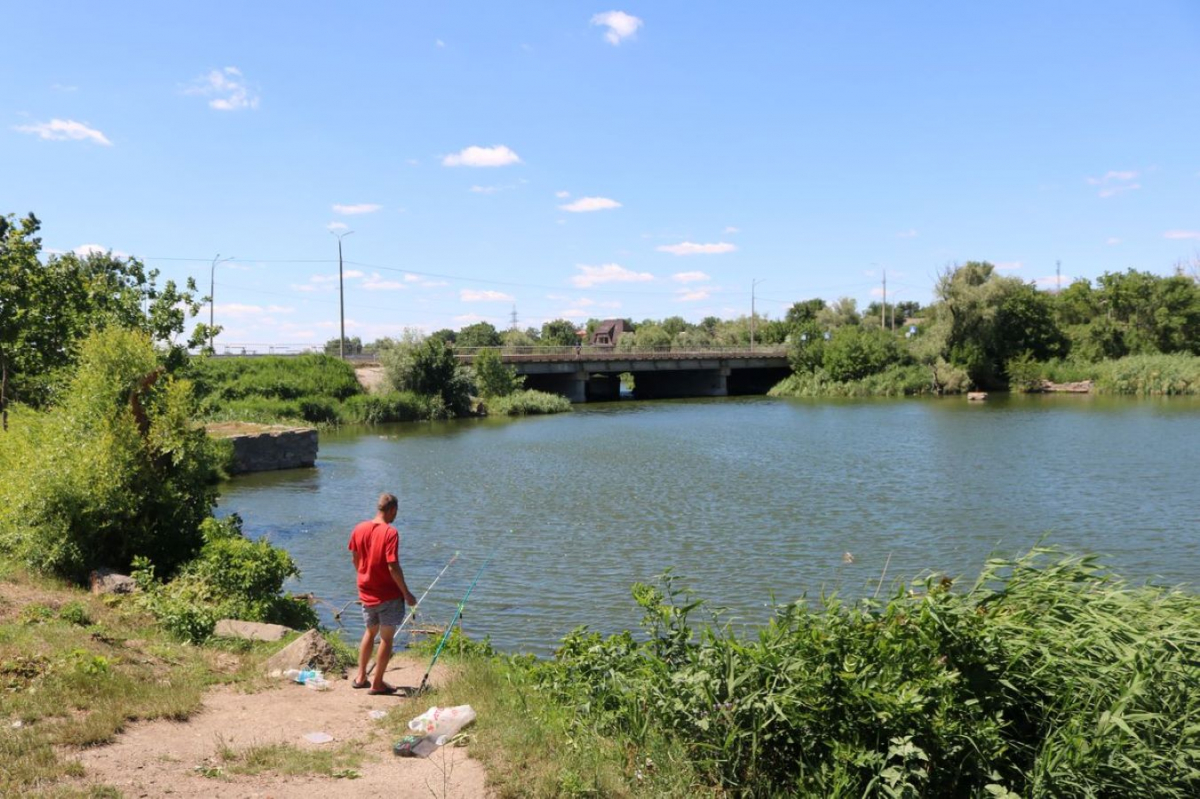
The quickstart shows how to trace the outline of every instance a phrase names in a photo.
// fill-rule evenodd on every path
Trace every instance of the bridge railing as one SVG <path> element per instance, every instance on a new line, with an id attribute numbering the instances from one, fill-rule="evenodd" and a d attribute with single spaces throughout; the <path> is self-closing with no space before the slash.
<path id="1" fill-rule="evenodd" d="M 778 345 L 761 346 L 707 347 L 702 348 L 670 346 L 619 348 L 608 346 L 533 346 L 453 347 L 454 353 L 458 358 L 470 362 L 482 351 L 494 351 L 504 357 L 523 359 L 548 359 L 561 360 L 584 358 L 609 360 L 627 358 L 633 359 L 662 357 L 679 358 L 745 357 L 778 357 L 787 355 L 787 347 Z M 219 357 L 293 356 L 324 352 L 323 347 L 302 345 L 274 344 L 231 344 L 220 347 L 215 355 Z M 378 359 L 380 351 L 364 348 L 361 352 L 347 353 L 346 361 L 373 361 Z"/>

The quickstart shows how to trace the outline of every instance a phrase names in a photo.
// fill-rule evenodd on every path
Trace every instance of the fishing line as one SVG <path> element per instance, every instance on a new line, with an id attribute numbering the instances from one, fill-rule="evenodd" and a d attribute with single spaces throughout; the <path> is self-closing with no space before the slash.
<path id="1" fill-rule="evenodd" d="M 419 695 L 425 691 L 430 674 L 449 638 L 457 621 L 461 617 L 467 601 L 484 570 L 496 554 L 493 552 L 482 565 L 476 575 L 459 604 L 455 613 L 446 628 L 441 640 L 436 649 L 430 664 L 421 682 L 414 695 Z"/>
<path id="2" fill-rule="evenodd" d="M 442 576 L 458 558 L 460 553 L 456 551 L 448 563 L 442 569 L 434 579 L 411 609 L 408 615 L 397 629 L 395 635 L 398 637 L 403 630 L 414 618 L 419 607 Z M 368 678 L 373 671 L 376 664 L 373 662 L 367 672 Z M 393 638 L 393 652 L 395 639 Z"/>

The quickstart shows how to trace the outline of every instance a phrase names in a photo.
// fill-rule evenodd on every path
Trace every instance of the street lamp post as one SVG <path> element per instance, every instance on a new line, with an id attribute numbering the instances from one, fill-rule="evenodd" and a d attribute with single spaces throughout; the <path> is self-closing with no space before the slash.
<path id="1" fill-rule="evenodd" d="M 342 248 L 342 238 L 351 234 L 355 231 L 349 230 L 339 233 L 335 231 L 329 231 L 338 239 L 339 265 L 339 295 L 340 317 L 339 356 L 343 361 L 345 357 L 344 298 L 343 267 Z"/>
<path id="2" fill-rule="evenodd" d="M 220 260 L 219 252 L 213 259 L 210 274 L 210 313 L 209 336 L 209 350 L 210 354 L 215 354 L 213 341 L 214 337 L 214 317 L 215 295 L 215 268 L 218 263 L 225 263 L 233 260 L 232 256 Z"/>

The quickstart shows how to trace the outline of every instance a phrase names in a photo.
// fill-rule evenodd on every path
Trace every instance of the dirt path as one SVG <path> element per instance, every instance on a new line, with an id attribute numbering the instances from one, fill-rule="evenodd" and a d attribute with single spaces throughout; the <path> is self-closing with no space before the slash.
<path id="1" fill-rule="evenodd" d="M 185 722 L 162 721 L 134 725 L 113 744 L 84 752 L 78 757 L 87 772 L 83 785 L 103 784 L 115 787 L 128 797 L 295 797 L 487 797 L 484 766 L 469 758 L 465 748 L 444 747 L 428 759 L 394 757 L 391 748 L 397 735 L 370 718 L 370 710 L 388 710 L 407 721 L 427 709 L 427 700 L 369 696 L 365 690 L 352 690 L 349 680 L 338 680 L 324 693 L 287 683 L 255 693 L 241 693 L 237 689 L 219 688 L 208 693 L 202 711 Z M 305 749 L 335 748 L 348 742 L 358 745 L 366 758 L 355 770 L 360 776 L 354 779 L 319 776 L 286 776 L 268 772 L 251 776 L 215 771 L 224 764 L 218 753 L 225 746 L 239 751 L 254 745 L 286 743 Z M 398 656 L 387 671 L 387 682 L 398 687 L 419 685 L 425 665 Z M 311 744 L 303 737 L 310 732 L 325 732 L 333 737 L 331 744 Z"/>

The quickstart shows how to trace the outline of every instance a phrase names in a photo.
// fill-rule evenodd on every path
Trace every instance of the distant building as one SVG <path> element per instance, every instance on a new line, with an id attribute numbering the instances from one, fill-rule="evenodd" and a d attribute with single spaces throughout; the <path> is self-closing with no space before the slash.
<path id="1" fill-rule="evenodd" d="M 629 331 L 624 319 L 609 319 L 599 323 L 592 334 L 591 345 L 596 346 L 614 346 L 622 334 Z"/>

